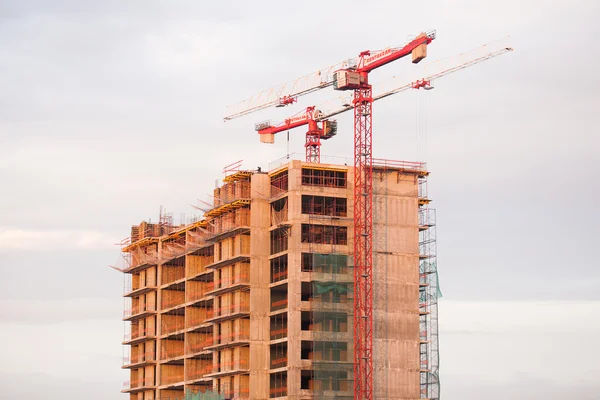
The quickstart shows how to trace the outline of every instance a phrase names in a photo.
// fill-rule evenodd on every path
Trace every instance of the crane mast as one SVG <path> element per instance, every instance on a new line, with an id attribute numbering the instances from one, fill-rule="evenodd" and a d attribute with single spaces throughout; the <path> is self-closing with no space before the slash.
<path id="1" fill-rule="evenodd" d="M 353 100 L 354 110 L 354 236 L 353 243 L 354 261 L 354 398 L 358 400 L 373 400 L 373 246 L 373 162 L 372 105 L 373 101 L 372 88 L 368 79 L 369 73 L 375 69 L 411 54 L 413 63 L 417 63 L 426 57 L 428 44 L 435 39 L 435 32 L 421 33 L 416 39 L 399 49 L 387 49 L 372 55 L 370 51 L 363 51 L 360 56 L 357 69 L 345 69 L 337 71 L 334 75 L 334 90 L 354 90 Z"/>
<path id="2" fill-rule="evenodd" d="M 373 291 L 372 280 L 373 256 L 372 252 L 373 246 L 373 189 L 372 168 L 373 164 L 372 149 L 372 87 L 368 86 L 354 91 L 354 237 L 353 243 L 354 261 L 354 399 L 371 400 L 373 396 Z"/>

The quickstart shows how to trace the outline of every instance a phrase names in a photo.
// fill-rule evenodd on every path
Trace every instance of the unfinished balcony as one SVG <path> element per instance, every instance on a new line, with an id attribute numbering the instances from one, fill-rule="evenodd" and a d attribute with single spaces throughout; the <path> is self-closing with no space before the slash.
<path id="1" fill-rule="evenodd" d="M 214 287 L 214 282 L 190 280 L 186 282 L 186 286 L 185 299 L 186 305 L 192 305 L 197 303 L 206 302 L 212 297 L 209 293 Z"/>
<path id="2" fill-rule="evenodd" d="M 283 196 L 287 193 L 289 185 L 289 177 L 287 167 L 286 169 L 278 171 L 274 173 L 270 176 L 270 193 L 271 199 L 276 199 L 279 197 Z"/>
<path id="3" fill-rule="evenodd" d="M 303 368 L 316 368 L 315 364 L 329 364 L 339 366 L 345 364 L 352 366 L 352 361 L 348 353 L 349 344 L 345 341 L 303 341 L 301 343 L 301 360 L 307 360 L 307 362 L 303 361 Z"/>
<path id="4" fill-rule="evenodd" d="M 211 329 L 204 332 L 190 332 L 186 333 L 186 355 L 192 357 L 203 355 L 210 354 L 210 347 L 215 344 L 214 337 L 211 326 Z"/>
<path id="5" fill-rule="evenodd" d="M 126 274 L 125 277 L 124 292 L 123 296 L 133 298 L 157 290 L 156 277 L 156 268 L 153 267 L 146 270 L 133 274 Z"/>
<path id="6" fill-rule="evenodd" d="M 277 255 L 288 250 L 290 230 L 288 226 L 284 226 L 280 227 L 276 227 L 270 231 L 270 255 Z"/>
<path id="7" fill-rule="evenodd" d="M 157 311 L 155 303 L 140 302 L 138 299 L 137 303 L 135 298 L 134 302 L 132 307 L 124 310 L 124 314 L 123 321 L 132 321 L 140 319 L 151 315 L 155 315 Z"/>
<path id="8" fill-rule="evenodd" d="M 302 395 L 310 394 L 315 397 L 322 398 L 331 398 L 352 399 L 352 394 L 353 387 L 350 378 L 353 372 L 353 363 L 351 350 L 352 343 L 329 341 L 301 341 L 301 391 Z"/>
<path id="9" fill-rule="evenodd" d="M 354 398 L 353 393 L 353 382 L 351 378 L 351 371 L 341 371 L 331 370 L 331 371 L 316 369 L 318 370 L 302 370 L 301 375 L 300 388 L 301 398 L 341 399 L 346 400 L 351 400 Z"/>
<path id="10" fill-rule="evenodd" d="M 303 223 L 301 226 L 301 249 L 305 252 L 313 252 L 326 253 L 334 251 L 337 253 L 348 253 L 348 226 L 331 224 L 330 220 L 328 224 L 314 223 Z"/>
<path id="11" fill-rule="evenodd" d="M 169 265 L 182 265 L 184 262 L 184 257 L 187 251 L 186 242 L 186 236 L 184 232 L 179 233 L 171 235 L 162 240 L 161 245 L 161 263 Z"/>
<path id="12" fill-rule="evenodd" d="M 269 378 L 269 398 L 275 398 L 286 397 L 288 392 L 287 371 L 278 372 L 270 373 Z"/>
<path id="13" fill-rule="evenodd" d="M 181 283 L 171 285 L 161 291 L 161 312 L 168 312 L 176 310 L 185 307 L 185 282 L 179 282 Z"/>
<path id="14" fill-rule="evenodd" d="M 205 239 L 207 232 L 208 222 L 206 219 L 194 217 L 192 222 L 186 225 L 182 229 L 180 225 L 180 230 L 185 231 L 186 237 L 186 245 L 188 254 L 204 248 L 208 245 L 211 245 Z"/>
<path id="15" fill-rule="evenodd" d="M 287 313 L 280 313 L 270 317 L 270 339 L 273 341 L 280 341 L 285 339 L 288 335 L 288 318 Z"/>
<path id="16" fill-rule="evenodd" d="M 185 259 L 186 277 L 193 280 L 200 280 L 201 276 L 208 273 L 212 273 L 212 270 L 207 270 L 206 267 L 214 262 L 214 248 L 211 243 L 210 246 L 198 250 L 192 253 L 187 255 Z"/>
<path id="17" fill-rule="evenodd" d="M 154 375 L 144 376 L 144 368 L 140 369 L 132 369 L 130 373 L 130 380 L 124 382 L 122 392 L 127 393 L 136 393 L 147 390 L 151 390 L 156 387 L 154 377 Z"/>
<path id="18" fill-rule="evenodd" d="M 250 337 L 250 318 L 241 318 L 221 322 L 214 325 L 214 343 L 208 348 L 212 350 L 237 346 L 248 345 Z"/>
<path id="19" fill-rule="evenodd" d="M 191 331 L 206 331 L 206 328 L 211 327 L 210 319 L 214 316 L 213 306 L 211 298 L 210 304 L 200 305 L 196 305 L 190 306 L 186 308 L 186 330 Z"/>
<path id="20" fill-rule="evenodd" d="M 250 291 L 238 291 L 226 293 L 221 295 L 215 296 L 213 313 L 212 317 L 207 320 L 211 322 L 217 322 L 223 320 L 238 318 L 249 316 L 250 308 Z"/>
<path id="21" fill-rule="evenodd" d="M 348 314 L 352 315 L 353 307 L 352 284 L 340 282 L 301 282 L 301 311 L 318 312 L 335 312 Z"/>
<path id="22" fill-rule="evenodd" d="M 207 286 L 209 295 L 216 295 L 239 290 L 248 290 L 250 285 L 250 262 L 239 262 L 229 266 L 225 266 L 215 271 L 212 288 L 210 284 Z"/>
<path id="23" fill-rule="evenodd" d="M 321 187 L 343 189 L 347 188 L 347 170 L 339 168 L 318 168 L 302 167 L 302 176 L 301 180 L 302 186 L 309 187 Z"/>
<path id="24" fill-rule="evenodd" d="M 350 342 L 352 341 L 351 324 L 349 327 L 349 317 L 347 313 L 341 312 L 304 311 L 303 311 L 301 313 L 301 337 L 303 340 L 316 341 L 337 341 L 341 340 Z"/>
<path id="25" fill-rule="evenodd" d="M 249 233 L 250 229 L 250 209 L 247 205 L 243 207 L 231 210 L 213 218 L 207 229 L 208 231 L 206 238 L 207 241 L 213 242 L 222 240 L 226 238 L 244 233 Z"/>
<path id="26" fill-rule="evenodd" d="M 249 372 L 249 347 L 245 346 L 243 347 L 235 347 L 222 349 L 215 352 L 215 361 L 213 364 L 213 372 L 207 376 L 213 378 L 219 378 L 224 376 L 233 375 L 245 374 Z"/>
<path id="27" fill-rule="evenodd" d="M 343 218 L 347 217 L 347 199 L 344 197 L 333 197 L 309 195 L 302 195 L 301 206 L 301 210 L 302 214 L 310 215 L 314 217 L 318 216 Z"/>
<path id="28" fill-rule="evenodd" d="M 229 392 L 225 392 L 224 395 L 226 399 L 251 399 L 250 395 L 250 391 L 249 384 L 246 384 L 249 386 L 234 388 L 232 392 L 228 393 Z"/>
<path id="29" fill-rule="evenodd" d="M 165 265 L 167 264 L 161 266 L 161 287 L 163 288 L 171 286 L 175 286 L 180 283 L 183 283 L 185 279 L 185 264 L 184 259 L 180 259 L 178 265 Z"/>
<path id="30" fill-rule="evenodd" d="M 180 334 L 186 329 L 184 309 L 180 309 L 172 312 L 174 314 L 163 314 L 161 318 L 161 338 L 164 338 Z"/>
<path id="31" fill-rule="evenodd" d="M 214 262 L 206 267 L 208 269 L 217 269 L 227 265 L 230 265 L 241 262 L 249 262 L 250 258 L 250 234 L 241 234 L 224 239 L 214 244 L 215 252 Z"/>
<path id="32" fill-rule="evenodd" d="M 211 392 L 215 394 L 215 398 L 224 399 L 246 400 L 255 399 L 250 397 L 250 392 L 249 375 L 245 374 L 232 376 L 224 376 L 214 380 L 214 385 Z"/>
<path id="33" fill-rule="evenodd" d="M 208 359 L 190 359 L 186 360 L 186 372 L 185 381 L 186 385 L 191 385 L 203 383 L 208 384 L 208 383 L 212 384 L 212 378 L 207 376 L 213 372 L 213 363 L 212 358 Z"/>
<path id="34" fill-rule="evenodd" d="M 170 338 L 174 336 L 181 336 L 186 328 L 186 324 L 185 309 L 183 303 L 173 307 L 162 313 L 161 312 L 160 327 L 161 328 L 160 335 L 161 338 Z"/>
<path id="35" fill-rule="evenodd" d="M 178 365 L 183 365 L 183 359 L 185 355 L 184 335 L 182 334 L 180 335 L 175 335 L 165 339 L 160 340 L 160 362 L 169 364 Z"/>
<path id="36" fill-rule="evenodd" d="M 281 227 L 289 225 L 289 214 L 288 197 L 287 196 L 278 199 L 270 203 L 270 225 L 273 227 Z"/>
<path id="37" fill-rule="evenodd" d="M 283 342 L 270 345 L 270 361 L 269 368 L 273 370 L 274 369 L 286 368 L 288 364 L 288 347 L 287 342 Z"/>
<path id="38" fill-rule="evenodd" d="M 272 314 L 279 313 L 287 311 L 288 305 L 288 284 L 286 283 L 277 286 L 271 287 L 270 292 L 271 301 L 271 305 L 270 310 Z"/>
<path id="39" fill-rule="evenodd" d="M 159 389 L 163 390 L 166 389 L 177 390 L 181 390 L 181 395 L 183 395 L 183 391 L 185 378 L 184 373 L 184 366 L 182 361 L 181 364 L 160 364 L 160 371 L 161 372 L 160 379 L 160 384 Z"/>
<path id="40" fill-rule="evenodd" d="M 251 172 L 240 171 L 235 174 L 230 175 L 225 178 L 225 182 L 221 187 L 215 188 L 213 193 L 214 205 L 217 208 L 234 203 L 238 200 L 249 200 L 251 197 L 251 191 L 250 180 Z"/>
<path id="41" fill-rule="evenodd" d="M 129 331 L 125 336 L 123 343 L 125 345 L 135 345 L 147 340 L 154 339 L 156 336 L 156 331 L 153 325 L 152 326 L 143 324 L 144 320 L 139 320 L 132 323 Z"/>
<path id="42" fill-rule="evenodd" d="M 141 243 L 135 244 L 123 249 L 125 255 L 125 259 L 128 265 L 123 272 L 133 274 L 138 273 L 153 266 L 157 266 L 159 263 L 159 257 L 157 248 L 158 238 L 147 238 Z"/>
<path id="43" fill-rule="evenodd" d="M 301 277 L 302 281 L 309 282 L 336 282 L 340 283 L 353 284 L 354 280 L 353 272 L 353 268 L 349 266 L 349 256 L 345 254 L 335 253 L 321 253 L 303 252 L 301 256 L 301 269 L 302 273 Z"/>
<path id="44" fill-rule="evenodd" d="M 270 282 L 273 284 L 278 282 L 288 280 L 288 256 L 289 255 L 285 254 L 280 256 L 270 259 L 270 271 L 271 273 L 270 278 Z"/>
<path id="45" fill-rule="evenodd" d="M 130 355 L 124 357 L 123 362 L 122 368 L 127 369 L 144 367 L 148 365 L 156 364 L 156 354 L 153 348 L 148 350 L 144 350 L 144 346 L 132 346 L 131 350 Z M 154 344 L 151 345 L 154 346 Z"/>

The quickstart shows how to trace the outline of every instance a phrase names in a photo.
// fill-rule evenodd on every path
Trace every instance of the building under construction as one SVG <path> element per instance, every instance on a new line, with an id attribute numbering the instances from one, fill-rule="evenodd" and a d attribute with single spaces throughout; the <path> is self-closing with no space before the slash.
<path id="1" fill-rule="evenodd" d="M 512 51 L 508 45 L 486 45 L 453 59 L 433 62 L 433 70 L 420 79 L 374 93 L 368 77 L 374 70 L 410 55 L 414 64 L 427 57 L 427 47 L 436 37 L 435 30 L 421 33 L 407 44 L 374 52 L 362 51 L 357 59 L 350 59 L 250 97 L 234 106 L 224 120 L 229 120 L 271 107 L 285 107 L 296 103 L 299 97 L 328 88 L 353 94 L 342 98 L 338 106 L 324 111 L 312 106 L 276 125 L 267 120 L 254 125 L 262 142 L 273 143 L 277 134 L 301 127 L 306 128 L 305 161 L 285 159 L 265 172 L 229 168 L 202 217 L 189 224 L 176 225 L 161 213 L 159 222 L 132 226 L 131 235 L 123 244 L 126 279 L 126 354 L 123 367 L 131 372 L 123 390 L 133 400 L 261 399 L 403 399 L 439 399 L 437 301 L 439 296 L 435 244 L 435 214 L 427 194 L 427 169 L 424 163 L 373 159 L 372 103 L 407 90 L 433 89 L 432 81 Z M 337 122 L 331 118 L 352 109 L 354 116 L 354 154 L 352 166 L 321 162 L 320 143 L 337 135 Z"/>
<path id="2" fill-rule="evenodd" d="M 202 219 L 190 224 L 174 226 L 171 218 L 161 218 L 157 224 L 143 222 L 131 228 L 131 236 L 123 245 L 126 264 L 125 314 L 126 327 L 124 368 L 128 369 L 131 377 L 122 390 L 133 400 L 182 399 L 353 399 L 355 369 L 354 326 L 357 318 L 354 291 L 355 277 L 353 257 L 354 168 L 350 166 L 288 160 L 269 171 L 231 171 L 214 192 L 214 200 Z M 379 399 L 439 399 L 437 311 L 438 292 L 435 251 L 435 211 L 428 206 L 426 165 L 419 163 L 373 159 L 372 174 L 373 183 L 372 370 L 373 397 Z"/>

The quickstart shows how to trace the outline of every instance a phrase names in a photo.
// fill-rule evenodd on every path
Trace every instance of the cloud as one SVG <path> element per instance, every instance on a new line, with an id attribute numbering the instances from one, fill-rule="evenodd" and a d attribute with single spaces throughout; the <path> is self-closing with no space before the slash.
<path id="1" fill-rule="evenodd" d="M 600 389 L 600 382 L 574 382 L 566 384 L 547 378 L 535 378 L 527 374 L 522 374 L 504 382 L 496 382 L 492 380 L 483 380 L 472 377 L 466 377 L 457 372 L 446 375 L 442 383 L 441 398 L 447 399 L 478 400 L 482 399 L 491 400 L 521 399 L 525 400 L 563 400 L 567 399 L 590 400 L 597 400 Z"/>
<path id="2" fill-rule="evenodd" d="M 97 400 L 116 399 L 125 399 L 130 397 L 123 394 L 119 395 L 119 390 L 121 389 L 120 380 L 125 381 L 126 378 L 109 380 L 95 373 L 89 373 L 87 377 L 81 378 L 64 378 L 56 377 L 46 373 L 23 373 L 19 374 L 11 373 L 0 373 L 0 387 L 2 387 L 3 395 L 3 399 L 35 399 L 33 398 L 66 400 L 75 399 Z M 86 360 L 91 364 L 86 364 L 86 368 L 96 363 L 94 360 Z M 103 380 L 102 384 L 98 383 Z"/>
<path id="3" fill-rule="evenodd" d="M 505 302 L 449 301 L 442 299 L 439 306 L 441 386 L 449 389 L 444 394 L 449 398 L 476 399 L 484 388 L 502 387 L 505 397 L 497 396 L 492 398 L 525 398 L 530 399 L 561 398 L 544 396 L 552 394 L 552 387 L 544 386 L 544 382 L 552 381 L 561 394 L 569 388 L 585 388 L 586 393 L 591 386 L 600 389 L 596 377 L 600 375 L 600 367 L 596 361 L 600 353 L 600 343 L 586 339 L 600 336 L 600 320 L 594 316 L 600 315 L 600 301 L 509 301 Z M 533 395 L 520 393 L 524 379 L 534 383 L 538 391 Z M 587 341 L 583 349 L 582 340 Z"/>
<path id="4" fill-rule="evenodd" d="M 6 399 L 26 398 L 19 394 L 37 395 L 32 397 L 59 399 L 77 399 L 84 398 L 103 399 L 118 398 L 122 382 L 127 380 L 127 371 L 121 370 L 122 354 L 123 324 L 117 320 L 96 319 L 76 321 L 33 327 L 26 324 L 0 323 L 0 340 L 11 343 L 3 351 L 0 367 L 0 379 L 3 390 L 1 398 Z M 36 379 L 30 380 L 23 385 L 3 385 L 9 379 L 22 380 L 39 375 L 40 381 Z M 96 385 L 109 388 L 100 396 L 94 393 Z M 79 392 L 84 382 L 88 385 L 89 397 Z M 70 391 L 71 385 L 70 380 L 78 390 Z"/>
<path id="5" fill-rule="evenodd" d="M 455 301 L 442 299 L 440 303 L 440 329 L 445 334 L 456 334 L 460 335 L 469 334 L 479 335 L 484 334 L 518 334 L 524 332 L 528 334 L 565 334 L 573 332 L 573 327 L 580 321 L 587 318 L 591 315 L 600 315 L 600 301 Z M 588 324 L 588 328 L 600 335 L 600 319 L 591 319 Z"/>
<path id="6" fill-rule="evenodd" d="M 115 245 L 118 241 L 115 236 L 105 232 L 91 231 L 37 231 L 17 229 L 0 229 L 0 251 L 10 251 L 23 250 L 34 251 L 76 249 L 94 249 L 115 248 Z"/>

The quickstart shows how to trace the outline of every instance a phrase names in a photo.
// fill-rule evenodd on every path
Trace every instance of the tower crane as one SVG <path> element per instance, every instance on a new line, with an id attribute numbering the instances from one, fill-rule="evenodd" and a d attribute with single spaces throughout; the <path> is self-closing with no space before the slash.
<path id="1" fill-rule="evenodd" d="M 269 121 L 262 122 L 255 125 L 255 129 L 260 134 L 261 142 L 274 143 L 274 134 L 298 127 L 308 125 L 308 130 L 306 134 L 306 141 L 305 145 L 306 157 L 307 162 L 320 163 L 320 153 L 321 139 L 325 140 L 334 136 L 337 132 L 337 122 L 324 119 L 324 115 L 314 106 L 310 106 L 300 115 L 287 119 L 282 123 L 277 126 L 272 126 Z M 322 122 L 319 127 L 318 121 Z"/>
<path id="2" fill-rule="evenodd" d="M 336 125 L 327 118 L 354 108 L 354 238 L 353 242 L 354 260 L 354 398 L 358 400 L 373 400 L 373 284 L 372 280 L 373 258 L 373 174 L 372 137 L 372 102 L 409 88 L 429 88 L 432 77 L 419 80 L 374 97 L 368 75 L 376 69 L 412 54 L 412 63 L 418 63 L 427 56 L 427 46 L 436 38 L 435 31 L 420 33 L 416 38 L 402 47 L 388 48 L 378 52 L 364 51 L 359 54 L 357 62 L 345 62 L 329 76 L 331 68 L 320 71 L 316 74 L 304 76 L 316 78 L 315 83 L 307 83 L 303 86 L 295 84 L 281 86 L 276 90 L 267 91 L 265 99 L 260 102 L 255 99 L 242 102 L 242 108 L 224 118 L 228 120 L 271 106 L 284 106 L 294 103 L 298 97 L 331 86 L 340 91 L 353 90 L 353 98 L 351 103 L 331 113 L 323 114 L 314 107 L 308 107 L 302 115 L 286 120 L 282 125 L 272 126 L 267 123 L 257 124 L 255 128 L 261 135 L 261 141 L 273 143 L 275 133 L 308 124 L 307 140 L 305 145 L 308 161 L 319 162 L 320 139 L 328 139 L 336 134 Z M 464 65 L 446 73 L 450 73 L 469 65 Z M 471 62 L 470 66 L 484 60 Z M 264 92 L 257 97 L 264 96 Z"/>
<path id="3" fill-rule="evenodd" d="M 321 111 L 317 106 L 309 106 L 298 115 L 288 118 L 276 125 L 272 125 L 270 121 L 265 121 L 255 124 L 255 129 L 259 134 L 261 142 L 274 144 L 275 134 L 307 125 L 306 141 L 305 145 L 307 162 L 319 163 L 321 140 L 326 140 L 335 136 L 337 132 L 337 121 L 330 118 L 354 108 L 354 105 L 345 101 L 340 107 Z M 426 90 L 433 89 L 432 82 L 437 79 L 512 51 L 510 47 L 484 45 L 469 52 L 460 55 L 460 60 L 449 65 L 443 64 L 420 79 L 387 90 L 373 96 L 373 101 L 380 100 L 401 92 L 412 89 L 422 89 Z"/>
<path id="4" fill-rule="evenodd" d="M 354 216 L 354 238 L 353 242 L 354 260 L 354 398 L 358 400 L 373 400 L 373 280 L 373 169 L 372 140 L 372 87 L 369 82 L 369 74 L 374 70 L 411 54 L 413 63 L 417 63 L 426 57 L 428 44 L 435 39 L 435 32 L 423 33 L 400 49 L 387 49 L 374 54 L 369 51 L 360 52 L 357 69 L 343 69 L 335 72 L 333 88 L 337 90 L 353 90 L 354 122 Z"/>

